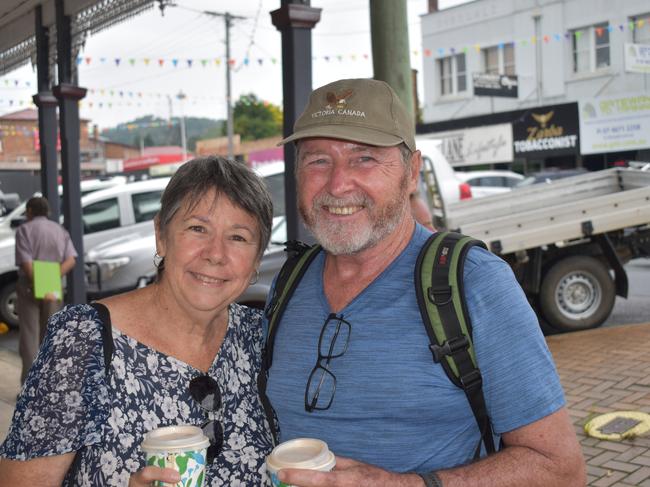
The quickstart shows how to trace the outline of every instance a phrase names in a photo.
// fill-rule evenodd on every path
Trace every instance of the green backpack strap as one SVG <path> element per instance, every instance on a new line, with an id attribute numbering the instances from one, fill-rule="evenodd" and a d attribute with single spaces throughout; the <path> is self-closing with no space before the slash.
<path id="1" fill-rule="evenodd" d="M 440 363 L 450 380 L 464 391 L 479 427 L 481 438 L 478 443 L 475 453 L 475 458 L 480 457 L 481 441 L 489 455 L 495 451 L 492 429 L 482 389 L 482 379 L 476 360 L 472 340 L 472 328 L 464 297 L 463 280 L 464 261 L 469 250 L 475 246 L 487 247 L 480 241 L 454 232 L 441 232 L 431 236 L 421 250 L 417 261 L 415 273 L 416 293 L 421 316 L 431 343 L 430 347 L 434 362 Z"/>
<path id="2" fill-rule="evenodd" d="M 321 250 L 321 245 L 310 246 L 298 241 L 290 241 L 285 244 L 288 256 L 280 271 L 276 280 L 272 297 L 265 310 L 268 326 L 266 339 L 262 354 L 261 368 L 257 382 L 261 401 L 268 421 L 273 433 L 275 442 L 278 443 L 278 429 L 276 425 L 274 412 L 266 393 L 266 389 L 268 377 L 268 372 L 272 364 L 274 340 L 277 332 L 277 326 L 294 291 L 311 263 Z"/>

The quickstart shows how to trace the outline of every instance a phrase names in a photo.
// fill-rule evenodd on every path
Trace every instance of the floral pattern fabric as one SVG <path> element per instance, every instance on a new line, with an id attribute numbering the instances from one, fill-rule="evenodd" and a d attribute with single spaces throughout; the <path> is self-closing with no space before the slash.
<path id="1" fill-rule="evenodd" d="M 179 424 L 201 425 L 212 419 L 220 421 L 224 430 L 224 443 L 222 451 L 207 469 L 205 486 L 249 486 L 266 485 L 265 458 L 272 448 L 272 439 L 259 397 L 256 381 L 260 366 L 262 340 L 261 315 L 259 311 L 234 304 L 230 306 L 228 328 L 223 343 L 208 372 L 218 383 L 222 394 L 222 410 L 208 414 L 190 396 L 188 385 L 191 379 L 202 372 L 175 358 L 157 351 L 119 332 L 119 322 L 113 325 L 114 352 L 108 376 L 105 372 L 100 323 L 96 310 L 88 305 L 68 306 L 51 318 L 43 345 L 26 381 L 15 411 L 10 431 L 0 450 L 0 457 L 23 460 L 78 451 L 63 485 L 100 486 L 126 486 L 131 473 L 143 468 L 146 462 L 139 446 L 146 432 L 158 427 Z"/>

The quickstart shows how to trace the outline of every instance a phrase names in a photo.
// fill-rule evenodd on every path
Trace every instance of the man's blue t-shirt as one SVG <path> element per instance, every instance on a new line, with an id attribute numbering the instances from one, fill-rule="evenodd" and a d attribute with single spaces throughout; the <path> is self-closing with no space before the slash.
<path id="1" fill-rule="evenodd" d="M 479 439 L 478 429 L 465 394 L 450 381 L 439 364 L 434 363 L 416 300 L 414 282 L 414 269 L 418 254 L 430 233 L 418 224 L 409 245 L 375 280 L 338 313 L 351 325 L 348 348 L 342 356 L 332 359 L 326 367 L 336 376 L 336 388 L 331 406 L 328 410 L 305 411 L 305 390 L 309 376 L 317 360 L 319 336 L 324 323 L 331 311 L 323 290 L 322 278 L 325 255 L 321 252 L 311 264 L 289 303 L 277 331 L 267 389 L 267 394 L 278 416 L 281 442 L 298 437 L 311 437 L 325 440 L 334 453 L 399 472 L 414 471 L 423 472 L 465 464 L 471 461 Z M 489 415 L 496 434 L 507 432 L 540 419 L 564 406 L 564 396 L 554 365 L 535 316 L 508 265 L 498 257 L 480 248 L 472 248 L 466 260 L 464 274 L 466 301 L 473 328 L 473 338 Z M 326 401 L 329 389 L 322 392 Z"/>

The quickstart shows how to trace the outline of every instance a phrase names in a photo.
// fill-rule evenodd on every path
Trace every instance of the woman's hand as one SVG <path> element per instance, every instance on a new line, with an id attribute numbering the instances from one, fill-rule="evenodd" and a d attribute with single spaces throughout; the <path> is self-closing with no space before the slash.
<path id="1" fill-rule="evenodd" d="M 148 466 L 131 475 L 129 483 L 129 487 L 151 486 L 152 482 L 157 481 L 161 481 L 172 485 L 178 483 L 181 479 L 180 475 L 176 470 L 168 468 L 164 468 L 153 466 Z"/>

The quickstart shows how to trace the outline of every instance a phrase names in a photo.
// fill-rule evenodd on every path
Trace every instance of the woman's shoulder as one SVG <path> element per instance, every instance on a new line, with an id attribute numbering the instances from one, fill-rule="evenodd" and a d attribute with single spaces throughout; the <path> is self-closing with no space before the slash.
<path id="1" fill-rule="evenodd" d="M 99 319 L 96 309 L 92 305 L 86 304 L 76 304 L 74 305 L 67 305 L 50 317 L 48 323 L 48 334 L 62 330 L 87 332 L 91 329 L 98 329 Z"/>
<path id="2" fill-rule="evenodd" d="M 230 319 L 235 327 L 237 336 L 239 336 L 242 341 L 250 343 L 257 347 L 261 345 L 263 337 L 263 330 L 262 326 L 263 318 L 263 311 L 252 307 L 241 305 L 237 303 L 233 303 L 230 308 Z"/>

